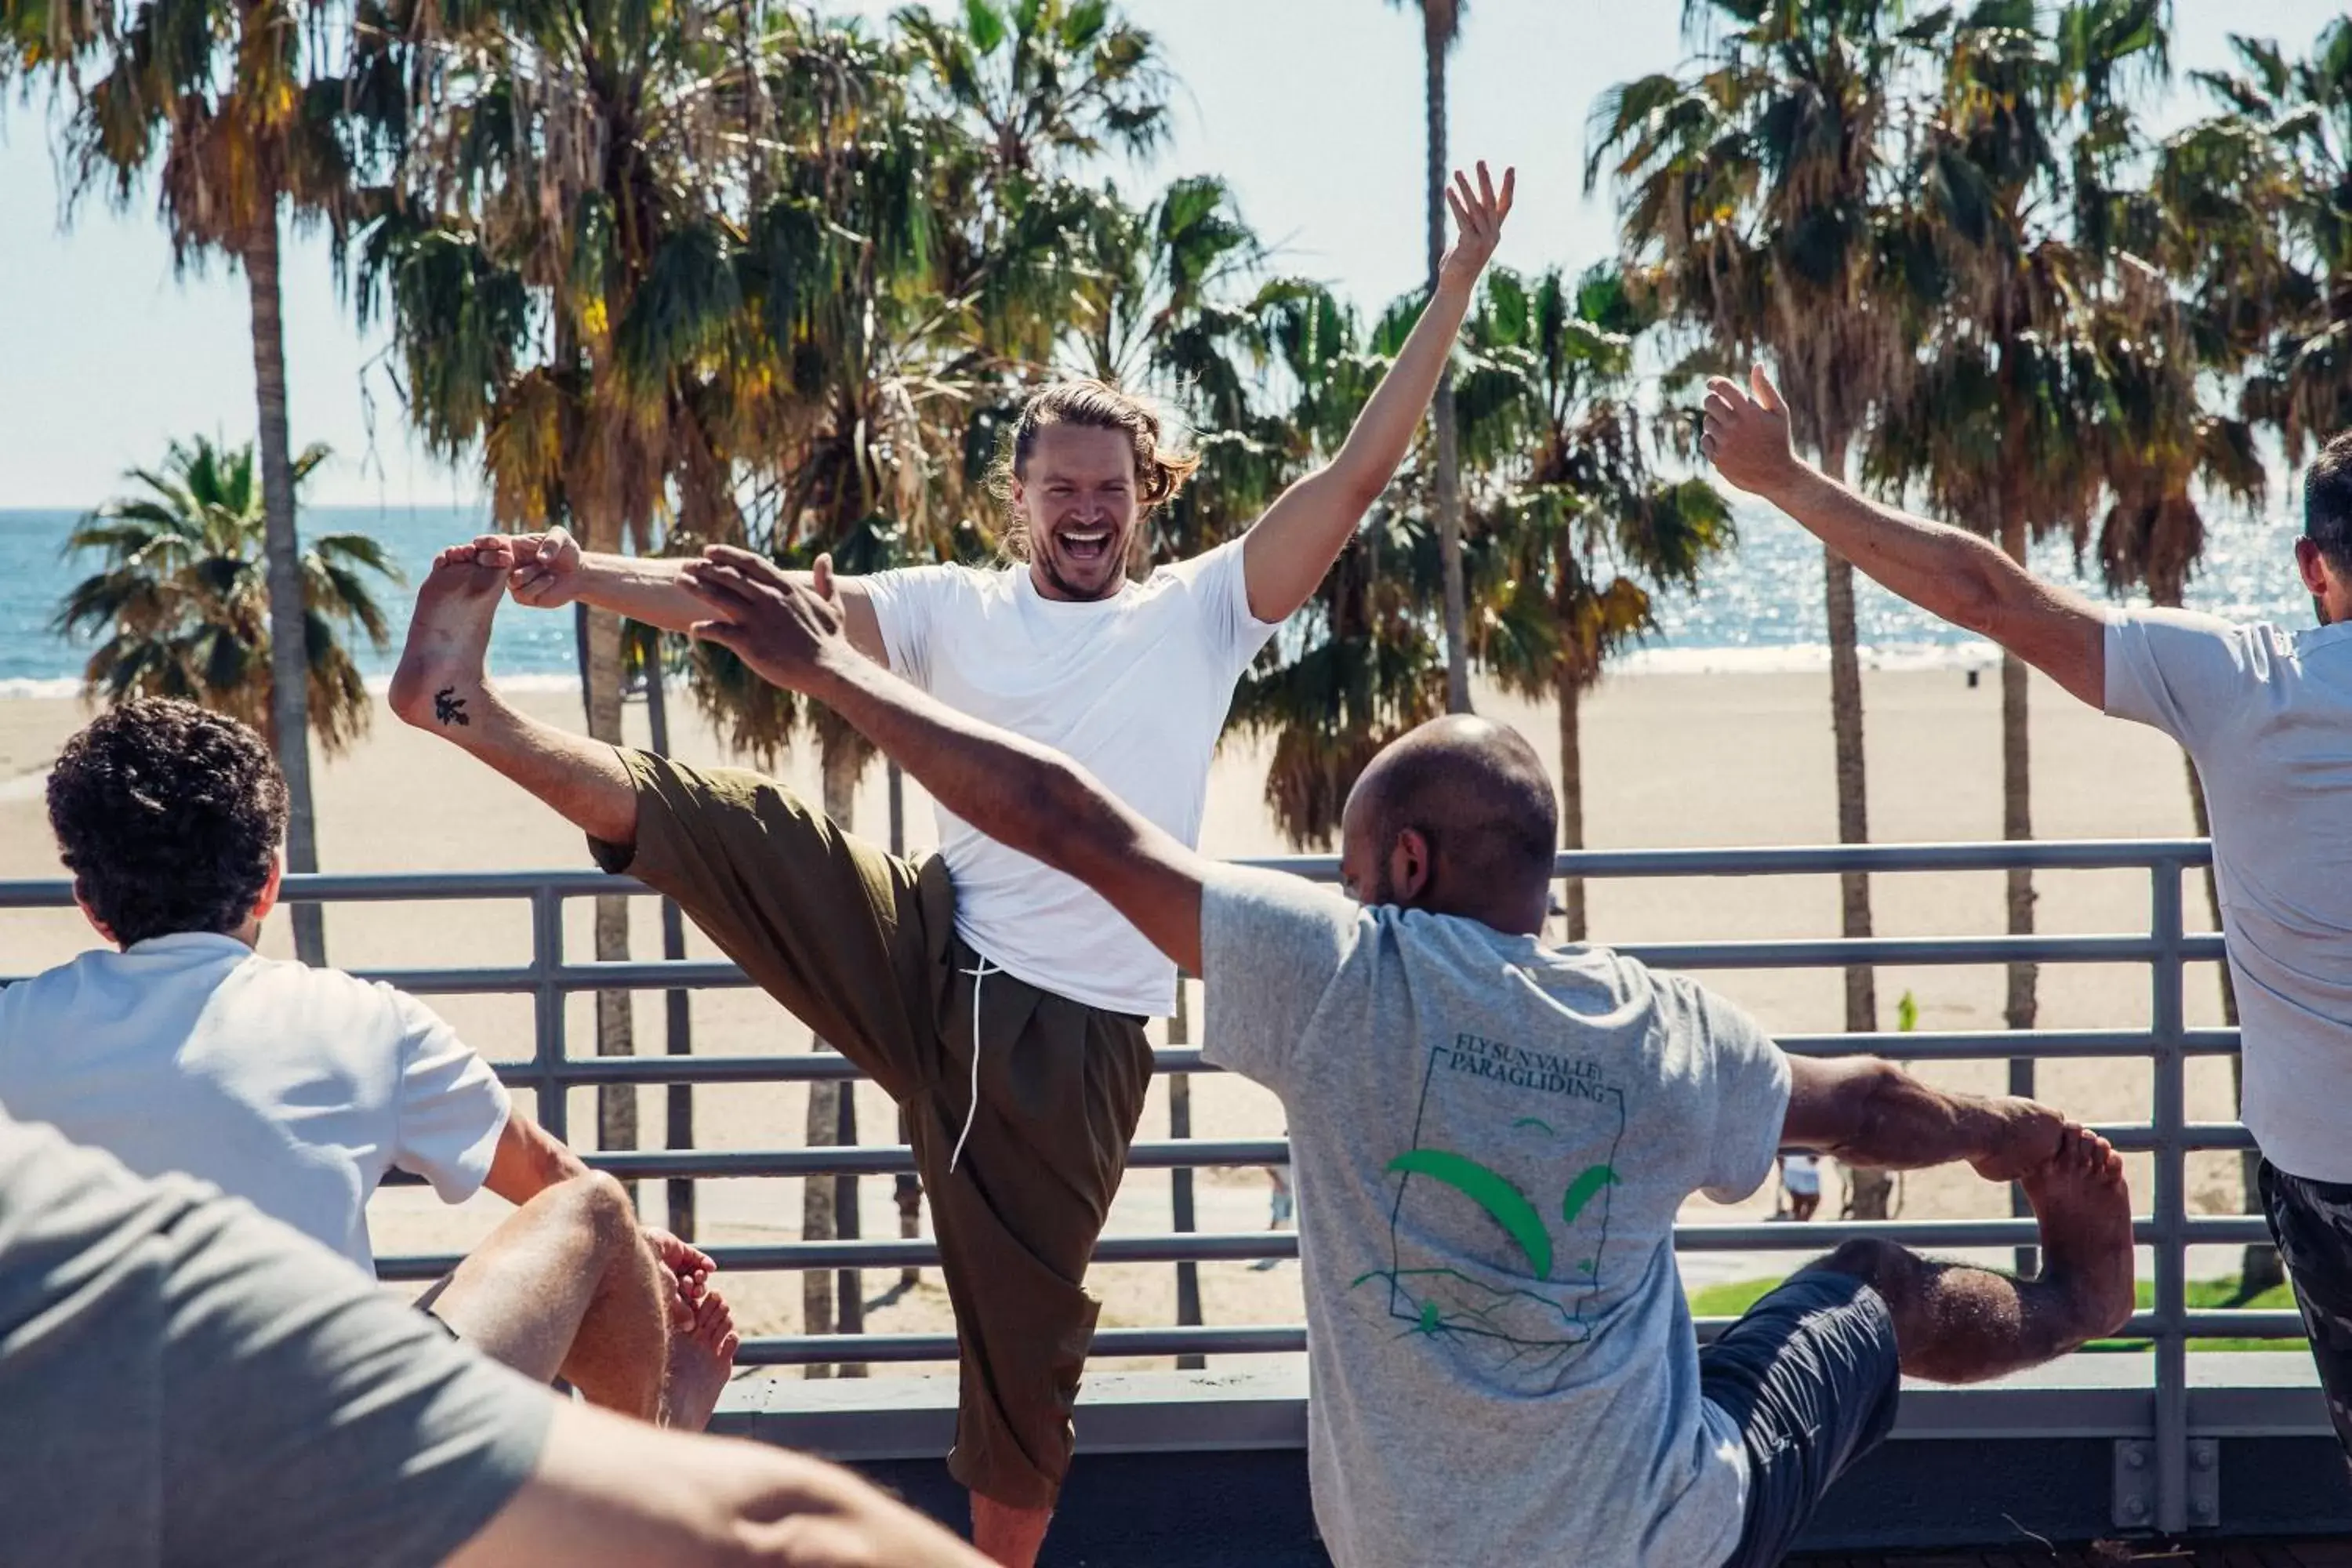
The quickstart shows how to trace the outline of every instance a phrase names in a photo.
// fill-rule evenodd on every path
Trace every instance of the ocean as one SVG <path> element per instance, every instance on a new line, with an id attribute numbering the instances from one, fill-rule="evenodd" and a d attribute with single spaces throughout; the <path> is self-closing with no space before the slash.
<path id="1" fill-rule="evenodd" d="M 1741 542 L 1735 555 L 1709 572 L 1696 595 L 1668 595 L 1659 602 L 1657 633 L 1619 660 L 1619 668 L 1656 670 L 1808 669 L 1826 667 L 1822 552 L 1811 537 L 1772 508 L 1747 504 L 1738 513 Z M 49 624 L 63 593 L 96 563 L 62 559 L 60 550 L 79 514 L 63 510 L 0 510 L 0 696 L 72 695 L 90 645 L 60 638 Z M 2284 513 L 2265 521 L 2231 521 L 2212 529 L 2203 569 L 2189 589 L 2189 605 L 2231 618 L 2307 625 L 2312 612 L 2294 572 L 2290 545 L 2298 524 Z M 386 649 L 359 648 L 361 668 L 375 683 L 389 679 L 419 580 L 435 552 L 487 526 L 482 510 L 446 508 L 314 507 L 300 515 L 303 533 L 362 531 L 381 540 L 406 579 L 381 595 L 396 638 Z M 1856 616 L 1867 663 L 1874 667 L 1988 665 L 1994 650 L 1863 580 Z M 578 679 L 572 616 L 510 610 L 499 617 L 491 650 L 491 672 L 512 682 L 564 686 Z M 2034 547 L 2034 569 L 2103 598 L 2095 566 L 2082 575 L 2063 540 Z"/>

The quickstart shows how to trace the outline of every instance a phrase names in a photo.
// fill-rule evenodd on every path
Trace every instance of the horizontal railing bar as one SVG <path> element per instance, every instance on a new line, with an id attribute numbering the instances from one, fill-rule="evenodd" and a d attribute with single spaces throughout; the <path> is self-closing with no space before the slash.
<path id="1" fill-rule="evenodd" d="M 583 1156 L 589 1165 L 626 1179 L 700 1178 L 704 1179 L 769 1178 L 832 1174 L 887 1174 L 917 1170 L 911 1151 L 907 1145 L 860 1145 L 776 1150 L 604 1152 Z M 1192 1140 L 1139 1142 L 1131 1146 L 1129 1168 L 1171 1168 L 1276 1164 L 1287 1162 L 1287 1142 L 1277 1140 Z"/>
<path id="2" fill-rule="evenodd" d="M 2135 869 L 2169 864 L 2196 868 L 2209 862 L 2211 849 L 2205 839 L 2170 840 L 2037 840 L 1972 843 L 1791 846 L 1564 852 L 1556 858 L 1555 876 L 1596 879 L 1825 874 L 1854 869 L 1877 872 L 2033 869 Z M 527 899 L 543 889 L 560 898 L 651 894 L 642 882 L 586 868 L 544 870 L 291 874 L 283 879 L 285 902 Z M 63 878 L 0 881 L 0 908 L 71 907 L 71 883 Z M 1234 862 L 1329 881 L 1339 879 L 1338 858 L 1328 856 L 1255 858 Z"/>
<path id="3" fill-rule="evenodd" d="M 1824 1252 L 1845 1241 L 1877 1237 L 1916 1248 L 2013 1246 L 2036 1240 L 2038 1233 L 2031 1219 L 2008 1220 L 1782 1223 L 1677 1226 L 1674 1241 L 1678 1251 Z M 929 1239 L 874 1239 L 711 1246 L 706 1248 L 723 1271 L 768 1272 L 828 1268 L 933 1267 L 940 1262 L 936 1243 Z M 1102 1264 L 1249 1261 L 1297 1258 L 1296 1232 L 1168 1233 L 1099 1237 L 1092 1261 Z M 2236 1245 L 2267 1238 L 2266 1224 L 2258 1216 L 2202 1216 L 2188 1221 L 2183 1245 Z M 447 1272 L 461 1259 L 455 1254 L 387 1255 L 378 1260 L 379 1277 L 394 1280 L 431 1279 Z M 2159 1240 L 2152 1218 L 2135 1221 L 2136 1242 L 2151 1246 Z"/>
<path id="4" fill-rule="evenodd" d="M 583 1156 L 590 1166 L 626 1179 L 789 1179 L 827 1175 L 890 1174 L 916 1171 L 912 1151 L 907 1145 L 856 1145 L 786 1149 L 607 1152 Z M 1287 1140 L 1192 1140 L 1141 1142 L 1132 1146 L 1129 1164 L 1135 1169 L 1190 1169 L 1289 1163 Z M 2185 1127 L 2181 1145 L 2188 1151 L 2231 1151 L 2254 1147 L 2250 1132 L 2234 1123 L 2197 1123 Z M 2147 1124 L 2100 1125 L 2091 1129 L 2127 1153 L 2150 1152 L 2161 1146 L 2160 1135 Z M 1822 1235 L 1833 1222 L 1817 1222 L 1792 1232 L 1776 1227 L 1773 1236 Z M 383 1185 L 422 1185 L 422 1179 L 395 1171 L 385 1177 Z M 517 1081 L 536 1082 L 536 1074 L 522 1067 L 514 1075 Z M 1806 1245 L 1800 1240 L 1758 1244 L 1769 1247 Z M 2242 1240 L 2263 1239 L 2251 1229 Z M 2209 1221 L 2191 1218 L 2191 1229 Z M 2259 1219 L 2242 1222 L 2258 1230 Z M 1982 1222 L 2021 1226 L 2022 1221 Z M 1945 1242 L 1933 1245 L 1975 1245 L 1963 1242 Z"/>
<path id="5" fill-rule="evenodd" d="M 1836 938 L 1789 941 L 1612 943 L 1612 950 L 1655 967 L 1685 970 L 1840 968 L 1860 965 L 1991 965 L 2028 962 L 2041 963 L 2147 963 L 2166 955 L 2166 948 L 2145 933 L 2065 936 L 1988 936 L 1945 938 Z M 2221 936 L 2192 935 L 2181 939 L 2177 949 L 2184 962 L 2218 961 L 2225 955 Z"/>
<path id="6" fill-rule="evenodd" d="M 1097 1330 L 1088 1352 L 1091 1357 L 1152 1357 L 1188 1354 L 1297 1353 L 1306 1349 L 1306 1331 L 1302 1324 L 1246 1327 L 1185 1327 Z M 792 1365 L 846 1362 L 896 1363 L 957 1360 L 958 1348 L 953 1335 L 768 1336 L 744 1340 L 737 1353 L 738 1365 Z"/>
<path id="7" fill-rule="evenodd" d="M 1801 1034 L 1776 1036 L 1776 1042 L 1790 1054 L 1824 1058 L 1875 1055 L 1903 1060 L 2096 1058 L 2148 1058 L 2157 1047 L 2152 1030 L 1990 1030 L 1972 1032 L 1887 1032 L 1841 1034 Z M 2185 1031 L 2181 1048 L 2192 1055 L 2229 1054 L 2239 1047 L 2239 1031 L 2231 1027 Z"/>
<path id="8" fill-rule="evenodd" d="M 707 1246 L 703 1247 L 722 1271 L 783 1272 L 819 1268 L 936 1267 L 940 1260 L 936 1242 L 928 1238 Z M 1297 1233 L 1251 1231 L 1237 1233 L 1177 1233 L 1099 1237 L 1091 1258 L 1094 1264 L 1147 1264 L 1182 1261 L 1245 1261 L 1295 1258 L 1297 1255 Z M 388 1280 L 427 1280 L 447 1273 L 462 1260 L 458 1254 L 387 1256 L 378 1260 L 378 1278 Z"/>
<path id="9" fill-rule="evenodd" d="M 1999 1031 L 1979 1033 L 1788 1036 L 1778 1042 L 1791 1054 L 1821 1058 L 1881 1054 L 1910 1060 L 2099 1058 L 2147 1058 L 2154 1047 L 2150 1035 L 2127 1031 Z M 803 1053 L 786 1055 L 593 1058 L 568 1058 L 554 1078 L 568 1085 L 841 1081 L 864 1078 L 857 1066 L 835 1053 Z M 1154 1050 L 1155 1072 L 1215 1074 L 1224 1070 L 1206 1061 L 1200 1047 L 1169 1047 Z M 2183 1047 L 2192 1053 L 2225 1054 L 2236 1048 L 2236 1030 L 2193 1030 Z M 536 1085 L 541 1074 L 533 1061 L 494 1063 L 501 1078 L 510 1085 Z"/>
<path id="10" fill-rule="evenodd" d="M 1842 968 L 1855 965 L 1990 965 L 2028 962 L 2041 963 L 2146 963 L 2165 956 L 2163 946 L 2145 933 L 2111 934 L 1783 940 L 1702 942 L 1624 942 L 1613 950 L 1654 966 L 1687 970 Z M 393 968 L 353 971 L 359 977 L 420 994 L 528 992 L 545 983 L 563 991 L 696 989 L 748 986 L 751 980 L 732 963 L 708 959 L 566 963 L 542 977 L 525 966 Z M 2219 934 L 2181 938 L 2178 950 L 2185 962 L 2221 961 L 2225 952 Z M 1896 1050 L 1899 1037 L 1881 1035 L 1868 1049 Z M 1970 1048 L 1951 1054 L 2029 1054 L 1988 1045 L 1981 1053 Z M 1939 1054 L 1923 1036 L 1919 1056 Z"/>

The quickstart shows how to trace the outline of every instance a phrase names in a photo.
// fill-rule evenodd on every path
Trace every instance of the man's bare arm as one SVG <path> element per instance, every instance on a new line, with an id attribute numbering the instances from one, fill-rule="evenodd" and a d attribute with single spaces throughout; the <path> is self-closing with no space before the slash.
<path id="1" fill-rule="evenodd" d="M 554 608 L 577 601 L 673 632 L 685 633 L 705 614 L 700 605 L 682 586 L 679 576 L 685 559 L 629 556 L 583 551 L 569 531 L 558 526 L 537 535 L 487 536 L 475 542 L 478 548 L 506 547 L 514 561 L 509 578 L 509 589 L 519 603 L 540 608 Z M 838 582 L 851 642 L 864 655 L 887 666 L 887 657 L 877 618 L 862 585 L 852 578 Z M 808 574 L 789 574 L 805 584 Z"/>
<path id="2" fill-rule="evenodd" d="M 2035 577 L 1982 537 L 1871 501 L 1792 455 L 1784 405 L 1759 366 L 1746 391 L 1726 377 L 1710 381 L 1702 447 L 1727 481 L 1772 502 L 1874 580 L 1937 616 L 2001 645 L 2094 708 L 2105 708 L 2105 617 L 2097 606 L 2076 592 Z"/>
<path id="3" fill-rule="evenodd" d="M 664 1432 L 591 1407 L 564 1403 L 555 1411 L 535 1472 L 481 1531 L 448 1561 L 449 1568 L 534 1568 L 555 1563 L 577 1568 L 628 1568 L 656 1563 L 690 1568 L 770 1564 L 777 1568 L 843 1568 L 884 1563 L 915 1568 L 985 1568 L 983 1560 L 942 1529 L 835 1467 L 764 1445 Z"/>
<path id="4" fill-rule="evenodd" d="M 549 1187 L 587 1173 L 587 1167 L 569 1146 L 517 1110 L 511 1111 L 495 1146 L 491 1163 L 483 1184 L 493 1194 L 519 1206 L 529 1202 Z"/>
<path id="5" fill-rule="evenodd" d="M 1290 485 L 1244 536 L 1244 566 L 1251 613 L 1262 622 L 1284 621 L 1311 596 L 1365 514 L 1391 480 L 1421 423 L 1513 202 L 1516 170 L 1507 169 L 1498 194 L 1481 163 L 1477 190 L 1458 172 L 1448 199 L 1457 223 L 1457 243 L 1443 262 L 1437 287 L 1401 351 L 1330 463 Z"/>
<path id="6" fill-rule="evenodd" d="M 758 556 L 719 548 L 688 571 L 685 580 L 707 608 L 693 635 L 731 649 L 764 679 L 822 700 L 896 761 L 950 811 L 993 838 L 1092 887 L 1179 966 L 1199 973 L 1202 890 L 1207 861 L 1120 803 L 1080 767 L 1057 752 L 958 713 L 856 653 L 846 638 L 828 562 L 823 560 L 805 588 Z"/>
<path id="7" fill-rule="evenodd" d="M 2010 1181 L 2052 1158 L 2068 1124 L 2063 1117 L 2035 1101 L 2008 1097 L 1990 1099 L 1939 1091 L 1887 1061 L 1873 1058 L 1823 1059 L 1790 1056 L 1791 1087 L 1782 1135 L 1783 1146 L 1820 1151 L 1854 1166 L 1908 1171 L 1966 1160 L 1989 1180 Z"/>

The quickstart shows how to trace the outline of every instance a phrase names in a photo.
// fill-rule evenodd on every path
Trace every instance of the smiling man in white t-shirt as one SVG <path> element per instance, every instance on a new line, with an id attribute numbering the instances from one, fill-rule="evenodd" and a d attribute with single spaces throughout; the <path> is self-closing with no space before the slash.
<path id="1" fill-rule="evenodd" d="M 19 1121 L 49 1122 L 70 1140 L 107 1151 L 140 1175 L 187 1174 L 210 1183 L 373 1273 L 365 1205 L 391 1169 L 425 1176 L 446 1203 L 462 1202 L 484 1187 L 520 1206 L 418 1304 L 475 1349 L 544 1382 L 562 1375 L 592 1401 L 646 1419 L 699 1428 L 726 1382 L 734 1338 L 723 1300 L 701 1288 L 710 1259 L 664 1233 L 641 1231 L 625 1194 L 512 1107 L 493 1069 L 421 1002 L 390 986 L 259 955 L 255 943 L 278 899 L 287 801 L 282 777 L 262 738 L 238 721 L 182 701 L 137 700 L 111 708 L 68 742 L 47 781 L 48 815 L 82 910 L 109 946 L 0 991 L 0 1105 Z"/>
<path id="2" fill-rule="evenodd" d="M 919 866 L 853 839 L 784 788 L 748 773 L 700 771 L 563 735 L 506 707 L 485 678 L 483 658 L 500 587 L 536 605 L 584 602 L 683 631 L 709 614 L 688 585 L 701 563 L 587 556 L 556 534 L 484 541 L 446 552 L 424 588 L 392 697 L 401 716 L 471 751 L 589 833 L 600 862 L 666 892 L 758 983 L 881 1084 L 906 1110 L 961 1333 L 961 1395 L 951 1470 L 972 1493 L 975 1542 L 1001 1563 L 1034 1562 L 1073 1449 L 1070 1413 L 1097 1310 L 1081 1281 L 1120 1177 L 1151 1069 L 1144 1019 L 1173 1009 L 1175 968 L 1089 889 L 941 813 L 941 855 Z M 1033 396 L 1013 429 L 1005 483 L 1023 562 L 992 571 L 943 564 L 842 582 L 855 646 L 955 706 L 1078 757 L 1136 809 L 1185 843 L 1196 841 L 1211 760 L 1237 680 L 1276 626 L 1311 595 L 1408 449 L 1511 205 L 1512 174 L 1496 191 L 1481 164 L 1476 186 L 1459 175 L 1451 198 L 1460 231 L 1432 300 L 1332 462 L 1290 487 L 1241 539 L 1133 580 L 1146 519 L 1198 463 L 1162 446 L 1159 419 L 1141 404 L 1098 382 L 1063 382 Z"/>
<path id="3" fill-rule="evenodd" d="M 2242 1119 L 2264 1155 L 2259 1179 L 2267 1215 L 2297 1294 L 2339 1439 L 2352 1451 L 2352 431 L 2330 440 L 2306 475 L 2305 534 L 2295 542 L 2295 565 L 2321 624 L 2296 631 L 2268 624 L 2240 625 L 2177 609 L 2113 610 L 2031 574 L 1982 538 L 1872 503 L 1792 456 L 1781 398 L 1758 368 L 1747 391 L 1722 378 L 1710 384 L 1704 445 L 1727 481 L 1769 500 L 1893 592 L 2015 653 L 2086 704 L 2167 732 L 2189 752 L 2208 800 L 2225 942 L 2242 1026 Z"/>

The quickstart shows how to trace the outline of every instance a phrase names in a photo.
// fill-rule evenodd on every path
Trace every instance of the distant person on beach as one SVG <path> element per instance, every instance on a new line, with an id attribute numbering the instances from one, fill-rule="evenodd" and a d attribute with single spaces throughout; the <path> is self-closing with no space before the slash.
<path id="1" fill-rule="evenodd" d="M 1314 1404 L 1309 1464 L 1320 1533 L 1339 1568 L 1567 1561 L 1662 1568 L 1777 1564 L 1834 1479 L 1888 1432 L 1902 1373 L 1971 1382 L 2044 1362 L 2121 1324 L 2133 1307 L 2131 1215 L 2118 1157 L 2101 1139 L 2030 1100 L 1948 1095 L 1879 1060 L 1792 1058 L 1724 998 L 1601 947 L 1543 941 L 1558 831 L 1557 802 L 1538 755 L 1517 733 L 1465 715 L 1424 724 L 1373 758 L 1347 801 L 1341 836 L 1345 898 L 1299 879 L 1212 862 L 1136 812 L 1073 760 L 960 714 L 859 656 L 824 563 L 805 585 L 744 552 L 712 551 L 688 578 L 709 612 L 696 635 L 733 650 L 763 678 L 822 701 L 895 759 L 957 817 L 1088 884 L 1207 990 L 1206 1060 L 1269 1086 L 1285 1103 L 1297 1183 Z M 1761 1186 L 1783 1145 L 1894 1169 L 1969 1161 L 1987 1181 L 2021 1180 L 2037 1215 L 2048 1266 L 2036 1281 L 1926 1260 L 1885 1240 L 1851 1241 L 1774 1290 L 1702 1352 L 1673 1258 L 1675 1216 L 1693 1191 L 1734 1200 Z"/>
<path id="2" fill-rule="evenodd" d="M 687 584 L 688 562 L 593 556 L 558 531 L 520 539 L 487 538 L 444 553 L 424 586 L 391 698 L 399 715 L 472 752 L 588 833 L 598 862 L 670 896 L 752 979 L 887 1089 L 906 1111 L 959 1330 L 961 1386 L 951 1472 L 971 1493 L 975 1542 L 999 1563 L 1026 1568 L 1039 1550 L 1073 1450 L 1072 1410 L 1098 1308 L 1082 1282 L 1125 1165 L 1152 1068 L 1145 1022 L 1173 1011 L 1176 969 L 1097 894 L 942 810 L 940 854 L 919 865 L 851 837 L 783 786 L 748 772 L 699 770 L 559 732 L 505 705 L 485 674 L 485 652 L 501 589 L 535 606 L 586 603 L 681 632 L 709 613 Z M 1033 395 L 1013 426 L 999 477 L 1015 562 L 992 571 L 941 564 L 878 573 L 838 584 L 855 647 L 958 708 L 1071 751 L 1160 827 L 1188 844 L 1197 838 L 1211 763 L 1238 679 L 1280 624 L 1309 599 L 1408 450 L 1511 206 L 1514 174 L 1495 188 L 1484 165 L 1450 192 L 1458 234 L 1431 300 L 1331 463 L 1293 484 L 1241 538 L 1137 579 L 1150 512 L 1175 494 L 1199 459 L 1169 448 L 1151 409 L 1098 381 L 1059 382 Z"/>
<path id="3" fill-rule="evenodd" d="M 133 700 L 107 710 L 68 742 L 47 783 L 48 816 L 82 910 L 109 945 L 0 992 L 0 1108 L 110 1153 L 142 1176 L 185 1173 L 211 1183 L 373 1272 L 365 1205 L 389 1170 L 423 1175 L 449 1204 L 486 1188 L 520 1206 L 416 1304 L 476 1349 L 544 1383 L 561 1375 L 589 1400 L 642 1418 L 699 1429 L 725 1385 L 736 1342 L 726 1301 L 706 1285 L 710 1259 L 665 1233 L 640 1229 L 626 1193 L 513 1108 L 493 1069 L 421 1002 L 388 986 L 257 954 L 255 944 L 278 900 L 288 796 L 277 764 L 262 738 L 238 721 L 179 700 Z"/>
<path id="4" fill-rule="evenodd" d="M 1722 377 L 1709 383 L 1703 447 L 1727 482 L 1769 500 L 1894 593 L 2010 650 L 2088 705 L 2161 730 L 2188 750 L 2208 801 L 2225 942 L 2242 1026 L 2242 1119 L 2263 1152 L 2259 1185 L 2271 1228 L 2296 1291 L 2338 1437 L 2352 1452 L 2352 431 L 2326 445 L 2305 479 L 2305 527 L 2294 558 L 2320 624 L 2299 630 L 2266 624 L 2239 625 L 2187 610 L 2104 608 L 2068 587 L 2037 579 L 1983 538 L 1869 500 L 1792 455 L 1783 400 L 1759 366 L 1746 389 Z"/>
<path id="5" fill-rule="evenodd" d="M 1822 1193 L 1822 1176 L 1819 1155 L 1811 1152 L 1800 1151 L 1785 1153 L 1780 1160 L 1780 1182 L 1788 1198 L 1788 1213 L 1790 1220 L 1801 1223 L 1810 1221 L 1818 1210 Z"/>
<path id="6" fill-rule="evenodd" d="M 45 1568 L 198 1568 L 216 1564 L 331 1564 L 335 1568 L 977 1568 L 979 1560 L 943 1531 L 835 1468 L 772 1447 L 655 1429 L 566 1399 L 458 1345 L 320 1246 L 205 1184 L 178 1176 L 142 1181 L 109 1155 L 0 1115 L 0 1557 Z"/>

